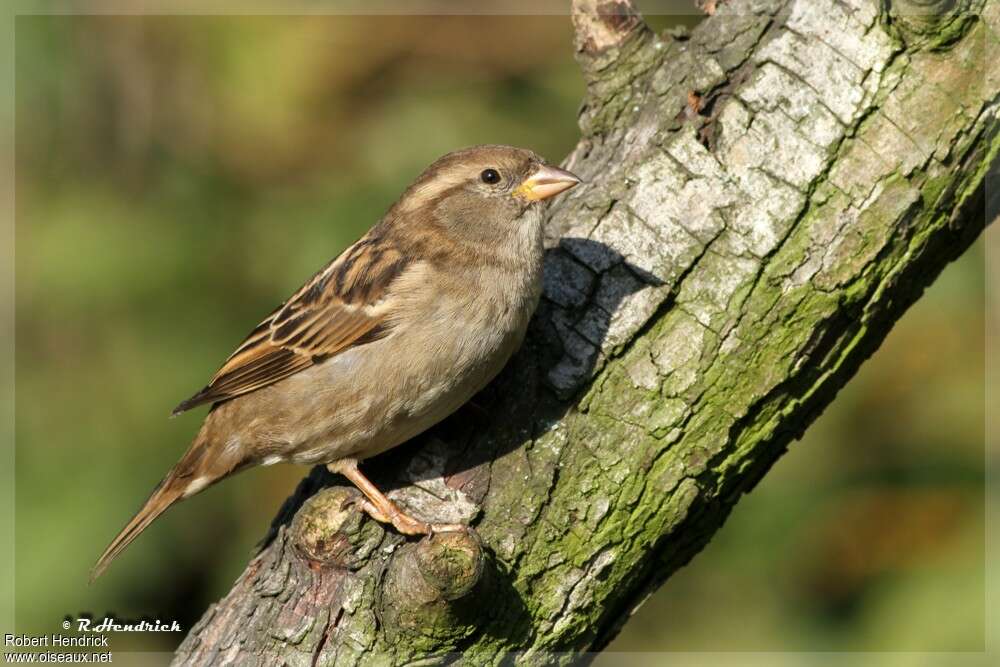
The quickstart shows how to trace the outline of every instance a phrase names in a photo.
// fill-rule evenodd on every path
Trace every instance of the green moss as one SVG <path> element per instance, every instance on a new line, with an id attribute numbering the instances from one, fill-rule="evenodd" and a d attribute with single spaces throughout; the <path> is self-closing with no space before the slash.
<path id="1" fill-rule="evenodd" d="M 946 50 L 962 39 L 977 21 L 985 0 L 936 0 L 915 2 L 914 0 L 897 0 L 889 5 L 889 13 L 885 12 L 886 3 L 882 9 L 882 18 L 891 35 L 911 49 L 932 50 Z"/>
<path id="2" fill-rule="evenodd" d="M 978 18 L 972 11 L 967 10 L 954 13 L 951 17 L 937 26 L 926 45 L 927 50 L 941 50 L 949 48 L 961 39 L 976 22 Z"/>
<path id="3" fill-rule="evenodd" d="M 928 178 L 920 190 L 921 197 L 924 207 L 929 208 L 935 207 L 945 189 L 953 181 L 953 176 L 946 174 L 933 178 Z"/>
<path id="4" fill-rule="evenodd" d="M 635 116 L 632 107 L 635 99 L 640 96 L 646 84 L 641 81 L 645 75 L 656 67 L 663 57 L 663 49 L 656 47 L 656 41 L 648 31 L 638 30 L 612 52 L 593 59 L 583 59 L 581 65 L 588 80 L 588 96 L 579 120 L 580 127 L 584 136 L 607 135 L 614 127 L 626 124 Z"/>

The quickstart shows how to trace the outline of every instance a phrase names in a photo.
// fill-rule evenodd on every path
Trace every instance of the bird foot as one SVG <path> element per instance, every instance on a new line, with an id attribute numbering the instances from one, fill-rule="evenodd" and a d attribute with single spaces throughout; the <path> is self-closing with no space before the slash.
<path id="1" fill-rule="evenodd" d="M 469 528 L 462 524 L 440 524 L 428 523 L 410 516 L 393 504 L 383 509 L 378 507 L 367 499 L 360 499 L 359 504 L 361 509 L 373 519 L 381 523 L 391 524 L 397 531 L 405 535 L 432 535 L 438 533 L 465 531 Z"/>
<path id="2" fill-rule="evenodd" d="M 347 458 L 326 465 L 330 472 L 345 475 L 365 496 L 356 500 L 363 511 L 376 521 L 393 525 L 403 535 L 432 535 L 437 532 L 454 532 L 468 530 L 466 526 L 459 524 L 431 524 L 409 516 L 387 497 L 359 471 L 356 460 Z"/>

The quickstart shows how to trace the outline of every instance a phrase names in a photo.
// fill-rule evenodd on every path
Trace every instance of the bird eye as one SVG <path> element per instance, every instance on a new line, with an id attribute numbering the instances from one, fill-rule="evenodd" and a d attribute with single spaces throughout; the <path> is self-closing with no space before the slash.
<path id="1" fill-rule="evenodd" d="M 488 168 L 481 172 L 480 177 L 483 183 L 490 184 L 494 184 L 498 183 L 502 179 L 498 171 L 492 168 Z"/>

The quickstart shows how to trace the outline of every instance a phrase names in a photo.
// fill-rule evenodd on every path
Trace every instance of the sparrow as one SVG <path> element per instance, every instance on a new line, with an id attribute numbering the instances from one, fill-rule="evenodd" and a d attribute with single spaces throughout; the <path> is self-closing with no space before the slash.
<path id="1" fill-rule="evenodd" d="M 165 509 L 242 470 L 284 462 L 308 465 L 322 464 L 349 479 L 362 493 L 361 510 L 407 535 L 466 529 L 462 525 L 428 523 L 408 515 L 362 474 L 357 463 L 409 440 L 451 414 L 494 378 L 521 344 L 541 292 L 543 253 L 542 202 L 580 183 L 578 176 L 548 164 L 531 150 L 499 145 L 482 145 L 452 152 L 435 161 L 410 185 L 375 226 L 322 269 L 248 334 L 204 388 L 174 408 L 173 415 L 207 403 L 211 408 L 189 448 L 100 557 L 91 572 L 92 581 Z"/>

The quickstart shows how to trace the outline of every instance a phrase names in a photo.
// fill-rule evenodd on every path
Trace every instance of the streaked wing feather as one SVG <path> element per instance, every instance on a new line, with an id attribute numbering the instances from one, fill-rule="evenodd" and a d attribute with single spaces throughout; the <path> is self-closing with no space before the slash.
<path id="1" fill-rule="evenodd" d="M 206 387 L 176 407 L 173 415 L 203 404 L 220 402 L 270 385 L 359 344 L 370 342 L 388 333 L 387 317 L 391 311 L 391 299 L 387 300 L 389 285 L 407 268 L 402 255 L 381 235 L 376 234 L 377 227 L 317 274 L 251 332 L 217 372 Z"/>

